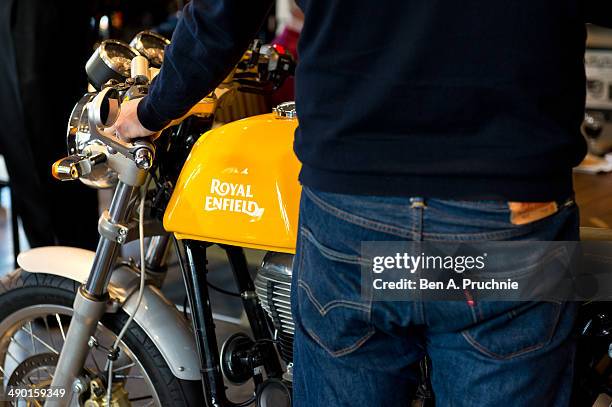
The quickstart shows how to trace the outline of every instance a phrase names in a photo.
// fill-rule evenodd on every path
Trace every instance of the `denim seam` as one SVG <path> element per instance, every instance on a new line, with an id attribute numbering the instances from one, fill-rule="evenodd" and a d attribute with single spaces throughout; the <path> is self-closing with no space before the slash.
<path id="1" fill-rule="evenodd" d="M 479 322 L 480 309 L 474 306 L 470 306 L 469 302 L 470 298 L 468 295 L 469 291 L 465 290 L 467 291 L 464 291 L 464 295 L 466 299 L 466 304 L 470 310 L 473 322 L 476 324 Z"/>
<path id="2" fill-rule="evenodd" d="M 461 332 L 462 335 L 467 342 L 483 354 L 498 360 L 509 360 L 515 357 L 523 355 L 540 349 L 547 345 L 552 339 L 557 328 L 561 313 L 561 308 L 559 305 L 556 317 L 546 340 L 537 343 L 506 355 L 501 355 L 491 351 L 481 344 L 470 334 L 466 331 Z"/>
<path id="3" fill-rule="evenodd" d="M 333 351 L 323 344 L 321 340 L 311 329 L 305 328 L 311 337 L 327 352 L 334 357 L 339 357 L 344 356 L 355 351 L 360 348 L 363 344 L 375 334 L 375 330 L 372 326 L 367 333 L 352 345 L 344 348 L 337 351 Z"/>
<path id="4" fill-rule="evenodd" d="M 462 332 L 463 338 L 475 348 L 487 356 L 491 357 L 498 360 L 509 360 L 513 358 L 527 353 L 533 351 L 540 349 L 546 345 L 547 341 L 539 342 L 533 345 L 512 353 L 507 355 L 500 355 L 487 349 L 487 348 L 480 344 L 469 334 L 465 332 Z"/>
<path id="5" fill-rule="evenodd" d="M 510 207 L 507 201 L 501 201 L 498 203 L 493 202 L 467 201 L 449 200 L 433 199 L 433 206 L 431 206 L 433 212 L 440 211 L 436 206 L 436 201 L 446 206 L 451 206 L 455 209 L 471 209 L 486 210 L 498 214 L 506 212 L 510 214 Z"/>
<path id="6" fill-rule="evenodd" d="M 448 240 L 448 239 L 464 241 L 473 240 L 485 240 L 504 239 L 516 237 L 525 234 L 531 233 L 536 227 L 541 228 L 543 223 L 551 221 L 565 210 L 575 205 L 575 201 L 573 199 L 569 199 L 562 203 L 558 203 L 559 209 L 553 214 L 544 218 L 527 224 L 504 230 L 491 232 L 483 232 L 468 234 L 458 235 L 451 233 L 447 234 L 435 233 L 424 233 L 424 236 L 429 240 Z M 445 216 L 451 220 L 461 221 L 461 218 L 453 217 L 446 214 Z"/>
<path id="7" fill-rule="evenodd" d="M 355 224 L 363 227 L 369 229 L 386 233 L 400 237 L 407 238 L 411 238 L 412 232 L 411 230 L 396 227 L 361 217 L 339 209 L 324 201 L 311 192 L 309 189 L 305 188 L 304 193 L 311 199 L 313 203 L 321 209 L 347 222 Z"/>
<path id="8" fill-rule="evenodd" d="M 370 310 L 370 306 L 362 304 L 358 302 L 345 300 L 334 300 L 327 303 L 323 305 L 317 300 L 312 291 L 309 285 L 303 280 L 299 279 L 298 282 L 298 286 L 302 288 L 306 293 L 308 297 L 319 312 L 321 316 L 325 316 L 330 311 L 335 308 L 342 307 L 350 308 L 368 313 Z"/>
<path id="9" fill-rule="evenodd" d="M 530 232 L 531 228 L 526 230 L 522 228 L 518 228 L 516 229 L 509 229 L 500 231 L 490 232 L 466 233 L 462 234 L 454 233 L 438 233 L 424 232 L 423 235 L 424 239 L 434 241 L 438 240 L 441 241 L 446 241 L 450 240 L 455 241 L 473 241 L 484 240 L 482 241 L 497 239 L 504 239 L 521 236 Z"/>
<path id="10" fill-rule="evenodd" d="M 497 202 L 493 201 L 492 202 L 480 201 L 458 200 L 453 200 L 451 201 L 443 200 L 444 204 L 448 204 L 449 201 L 450 205 L 464 209 L 475 208 L 484 209 L 488 209 L 492 211 L 499 212 L 505 212 L 509 211 L 508 201 L 501 201 Z M 438 200 L 439 202 L 442 200 Z"/>
<path id="11" fill-rule="evenodd" d="M 323 317 L 332 309 L 338 307 L 344 307 L 356 310 L 367 314 L 365 321 L 369 326 L 369 328 L 365 335 L 358 340 L 352 345 L 336 351 L 329 349 L 313 331 L 302 324 L 303 329 L 307 332 L 314 341 L 333 357 L 340 357 L 348 354 L 356 350 L 364 344 L 368 339 L 374 335 L 375 329 L 371 323 L 371 316 L 372 298 L 369 298 L 367 304 L 362 304 L 350 301 L 342 300 L 335 300 L 328 303 L 323 307 L 313 294 L 309 285 L 299 277 L 297 286 L 303 289 L 311 303 Z M 302 238 L 300 241 L 300 252 L 299 269 L 303 270 L 304 252 L 304 243 L 306 238 L 317 247 L 323 256 L 327 257 L 323 251 L 329 251 L 331 255 L 338 253 L 343 257 L 347 255 L 331 250 L 324 246 L 316 240 L 310 231 L 301 226 Z M 356 262 L 352 261 L 350 263 L 354 264 Z M 333 258 L 331 260 L 340 260 Z"/>
<path id="12" fill-rule="evenodd" d="M 311 242 L 319 251 L 323 256 L 331 260 L 341 262 L 352 264 L 369 265 L 371 263 L 358 256 L 355 256 L 342 253 L 329 248 L 318 242 L 311 232 L 307 229 L 301 226 L 300 230 L 303 236 Z"/>
<path id="13" fill-rule="evenodd" d="M 424 211 L 427 209 L 427 205 L 423 204 L 422 206 L 414 208 L 415 219 L 416 218 L 414 223 L 416 227 L 415 240 L 420 242 L 424 240 L 424 231 L 425 215 Z M 415 307 L 417 311 L 420 318 L 421 323 L 425 324 L 427 316 L 426 317 L 425 305 L 422 298 L 423 296 L 423 292 L 419 290 L 419 296 L 418 301 L 415 302 Z M 422 274 L 422 270 L 421 272 L 418 274 Z"/>
<path id="14" fill-rule="evenodd" d="M 404 210 L 409 203 L 409 198 L 400 197 L 407 202 L 390 203 L 383 201 L 372 202 L 378 208 L 383 208 L 387 210 Z M 316 196 L 316 194 L 313 189 L 303 185 L 302 190 Z M 336 194 L 340 196 L 345 196 L 349 198 L 355 197 L 356 195 L 340 194 Z M 324 198 L 317 197 L 319 200 Z M 329 206 L 331 204 L 326 202 Z M 357 195 L 358 197 L 362 195 Z"/>
<path id="15" fill-rule="evenodd" d="M 302 274 L 304 259 L 304 239 L 300 237 L 299 242 L 299 248 L 298 246 L 299 252 L 300 256 L 298 266 L 298 271 L 301 275 Z M 299 281 L 299 276 L 294 270 L 292 273 L 292 278 L 291 287 L 294 287 L 293 280 L 296 277 Z M 295 301 L 299 308 L 299 302 L 297 300 L 297 298 L 293 298 L 293 292 L 291 292 L 291 296 L 290 300 L 292 304 Z M 297 288 L 295 291 L 297 295 Z M 299 315 L 299 309 L 298 310 L 298 317 Z M 297 316 L 293 316 L 294 318 Z"/>
<path id="16" fill-rule="evenodd" d="M 453 212 L 449 212 L 449 210 L 443 210 L 435 208 L 430 208 L 430 215 L 433 217 L 441 217 L 447 220 L 455 222 L 460 222 L 466 219 L 466 217 L 472 217 L 471 215 L 463 216 L 456 216 Z M 504 219 L 503 223 L 510 223 L 511 211 L 508 211 L 503 213 L 507 216 L 507 222 Z M 462 209 L 473 210 L 471 211 L 478 210 L 480 211 L 484 208 L 460 208 Z M 502 222 L 501 220 L 490 219 L 490 221 Z M 527 223 L 525 226 L 531 225 L 531 223 Z M 501 213 L 497 213 L 494 215 L 501 215 Z M 518 229 L 518 225 L 513 227 Z M 546 219 L 545 217 L 541 220 Z"/>
<path id="17" fill-rule="evenodd" d="M 484 272 L 479 273 L 480 278 L 486 279 L 487 278 L 510 278 L 519 279 L 532 274 L 536 273 L 541 270 L 542 267 L 547 265 L 554 260 L 562 260 L 564 259 L 563 255 L 567 255 L 567 251 L 563 247 L 558 247 L 545 253 L 546 254 L 536 259 L 535 262 L 524 266 L 517 266 L 510 271 Z M 567 262 L 564 262 L 564 266 L 567 267 Z"/>

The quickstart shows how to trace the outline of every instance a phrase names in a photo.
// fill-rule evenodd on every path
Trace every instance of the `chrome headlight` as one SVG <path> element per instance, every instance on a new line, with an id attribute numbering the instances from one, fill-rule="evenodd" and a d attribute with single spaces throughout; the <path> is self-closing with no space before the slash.
<path id="1" fill-rule="evenodd" d="M 107 153 L 107 147 L 100 141 L 92 137 L 90 133 L 88 115 L 88 106 L 97 93 L 86 93 L 77 103 L 73 109 L 68 123 L 67 134 L 67 141 L 68 153 L 71 155 L 78 154 L 84 156 L 91 157 L 103 152 Z M 101 189 L 114 187 L 118 181 L 118 174 L 105 163 L 95 166 L 91 173 L 78 178 L 85 184 L 92 187 Z"/>
<path id="2" fill-rule="evenodd" d="M 170 44 L 170 41 L 164 37 L 156 33 L 149 31 L 141 31 L 134 37 L 130 43 L 130 46 L 137 50 L 142 55 L 148 59 L 151 66 L 156 68 L 160 68 L 163 62 L 165 47 Z"/>

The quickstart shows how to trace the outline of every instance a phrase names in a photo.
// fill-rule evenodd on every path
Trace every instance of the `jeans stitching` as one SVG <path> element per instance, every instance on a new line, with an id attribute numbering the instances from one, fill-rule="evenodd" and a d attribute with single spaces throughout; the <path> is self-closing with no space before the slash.
<path id="1" fill-rule="evenodd" d="M 336 351 L 333 351 L 326 346 L 321 340 L 311 329 L 305 328 L 311 337 L 327 352 L 334 357 L 339 357 L 344 356 L 357 350 L 375 333 L 375 329 L 372 326 L 364 336 L 363 336 L 352 345 L 341 349 Z"/>
<path id="2" fill-rule="evenodd" d="M 488 232 L 483 232 L 467 234 L 441 233 L 426 233 L 424 234 L 428 240 L 457 240 L 461 241 L 480 240 L 495 240 L 512 238 L 531 233 L 535 229 L 544 227 L 545 222 L 551 222 L 567 210 L 576 205 L 572 198 L 565 201 L 558 201 L 560 202 L 558 211 L 542 219 L 523 225 L 517 226 L 503 230 Z M 445 216 L 451 220 L 455 219 L 461 222 L 462 218 L 452 217 Z"/>
<path id="3" fill-rule="evenodd" d="M 453 208 L 470 209 L 475 208 L 481 210 L 483 209 L 498 213 L 509 212 L 509 207 L 507 201 L 480 201 L 458 200 L 444 200 L 434 199 L 430 201 L 432 201 L 435 206 L 436 202 L 446 206 L 452 206 Z M 434 208 L 434 211 L 438 211 L 438 209 Z"/>
<path id="4" fill-rule="evenodd" d="M 479 311 L 477 315 L 477 307 L 473 306 L 474 305 L 470 306 L 469 303 L 470 298 L 468 295 L 469 291 L 464 291 L 464 295 L 466 299 L 466 303 L 470 311 L 472 318 L 473 321 L 476 325 L 479 321 L 479 316 L 480 312 Z"/>
<path id="5" fill-rule="evenodd" d="M 314 236 L 309 230 L 304 227 L 300 227 L 300 231 L 304 237 L 310 241 L 319 251 L 323 256 L 331 260 L 351 264 L 370 265 L 370 263 L 364 259 L 358 256 L 355 256 L 342 253 L 329 248 L 318 242 Z"/>
<path id="6" fill-rule="evenodd" d="M 338 307 L 347 307 L 367 314 L 365 321 L 369 326 L 368 332 L 352 345 L 336 351 L 329 349 L 313 331 L 302 324 L 302 326 L 314 341 L 333 357 L 340 357 L 348 354 L 356 350 L 364 344 L 375 333 L 375 329 L 371 324 L 371 316 L 372 298 L 368 300 L 367 304 L 363 304 L 344 300 L 334 300 L 324 306 L 321 305 L 312 292 L 311 288 L 305 281 L 298 277 L 298 286 L 303 289 L 311 303 L 323 317 L 332 309 Z M 306 238 L 317 247 L 322 255 L 326 257 L 321 249 L 326 249 L 332 253 L 329 254 L 338 253 L 345 257 L 346 255 L 336 252 L 320 244 L 306 228 L 300 227 L 302 234 L 302 238 L 299 245 L 300 251 L 299 268 L 302 269 L 304 260 L 304 238 Z M 356 264 L 352 260 L 350 264 Z M 333 258 L 331 260 L 339 260 Z"/>
<path id="7" fill-rule="evenodd" d="M 509 360 L 515 357 L 523 355 L 540 349 L 547 345 L 552 339 L 557 328 L 561 314 L 561 305 L 557 309 L 556 317 L 548 335 L 546 339 L 533 345 L 529 346 L 506 355 L 501 355 L 490 350 L 476 340 L 469 332 L 465 331 L 461 332 L 462 335 L 467 342 L 479 351 L 485 355 L 499 360 Z"/>
<path id="8" fill-rule="evenodd" d="M 337 208 L 324 201 L 307 188 L 302 189 L 308 197 L 312 200 L 313 203 L 321 209 L 347 222 L 369 229 L 386 233 L 405 238 L 410 238 L 412 234 L 410 230 L 396 227 L 368 219 L 355 215 Z"/>
<path id="9" fill-rule="evenodd" d="M 300 279 L 298 273 L 302 274 L 303 267 L 304 257 L 304 239 L 300 238 L 298 243 L 299 255 L 298 272 L 294 271 L 292 275 L 292 280 L 291 285 L 292 287 L 290 300 L 292 304 L 292 309 L 294 303 L 298 312 L 292 317 L 297 318 L 299 315 L 299 302 L 296 297 L 295 299 L 293 294 L 294 294 L 293 290 L 294 284 L 294 278 Z M 295 292 L 297 295 L 297 288 Z M 291 311 L 293 312 L 293 308 Z"/>
<path id="10" fill-rule="evenodd" d="M 560 247 L 550 250 L 536 259 L 532 263 L 525 265 L 519 265 L 513 266 L 511 271 L 492 271 L 479 273 L 480 278 L 489 278 L 493 277 L 502 278 L 508 278 L 521 279 L 525 277 L 541 271 L 543 267 L 548 265 L 553 261 L 557 260 L 561 261 L 569 256 L 564 247 Z M 565 267 L 569 266 L 567 262 L 563 262 Z"/>
<path id="11" fill-rule="evenodd" d="M 461 234 L 459 233 L 434 233 L 428 232 L 422 233 L 425 239 L 433 241 L 446 241 L 450 240 L 457 241 L 469 241 L 506 239 L 520 236 L 529 233 L 531 229 L 526 230 L 522 228 L 515 229 L 509 229 L 498 231 L 488 232 L 466 233 Z"/>
<path id="12" fill-rule="evenodd" d="M 308 284 L 308 283 L 300 279 L 298 281 L 298 286 L 302 288 L 315 307 L 319 312 L 321 316 L 325 316 L 330 311 L 335 308 L 342 307 L 351 308 L 359 311 L 368 312 L 370 311 L 370 307 L 367 305 L 358 302 L 346 300 L 334 300 L 327 303 L 323 305 L 318 301 L 312 292 L 312 290 Z"/>
<path id="13" fill-rule="evenodd" d="M 507 355 L 500 355 L 496 353 L 489 350 L 485 347 L 476 341 L 470 334 L 466 332 L 462 332 L 462 335 L 471 345 L 484 354 L 495 359 L 502 360 L 508 360 L 514 357 L 518 356 L 540 349 L 546 345 L 548 341 L 543 341 L 515 352 L 511 353 Z"/>

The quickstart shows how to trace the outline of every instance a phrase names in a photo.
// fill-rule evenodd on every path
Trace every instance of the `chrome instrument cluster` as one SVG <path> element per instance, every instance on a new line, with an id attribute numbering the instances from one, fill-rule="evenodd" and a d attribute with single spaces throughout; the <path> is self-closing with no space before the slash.
<path id="1" fill-rule="evenodd" d="M 100 90 L 106 82 L 112 79 L 119 81 L 123 81 L 130 77 L 130 68 L 131 60 L 140 54 L 138 51 L 122 41 L 114 40 L 104 40 L 98 47 L 86 63 L 86 71 L 90 82 L 96 89 Z"/>
<path id="2" fill-rule="evenodd" d="M 155 152 L 154 146 L 148 140 L 125 141 L 118 138 L 110 129 L 119 116 L 122 101 L 147 95 L 149 81 L 149 68 L 147 59 L 136 51 L 127 68 L 128 78 L 122 81 L 114 80 L 100 81 L 102 89 L 98 91 L 85 93 L 73 108 L 67 125 L 67 144 L 69 156 L 59 160 L 53 166 L 52 172 L 55 178 L 65 181 L 78 179 L 87 185 L 96 188 L 112 188 L 120 180 L 129 185 L 137 185 L 152 166 Z M 90 60 L 91 63 L 97 56 L 103 61 L 112 57 L 116 63 L 113 72 L 122 74 L 126 70 L 123 53 L 113 54 L 107 43 L 103 43 Z M 105 66 L 110 69 L 110 63 Z M 98 69 L 96 73 L 104 72 Z"/>
<path id="3" fill-rule="evenodd" d="M 67 145 L 70 156 L 58 161 L 54 166 L 54 177 L 64 180 L 79 179 L 86 185 L 96 188 L 113 188 L 121 176 L 115 168 L 126 168 L 132 165 L 141 170 L 147 170 L 152 165 L 153 149 L 145 142 L 125 143 L 106 133 L 106 129 L 112 124 L 118 115 L 120 102 L 126 98 L 137 98 L 145 95 L 151 74 L 148 66 L 161 67 L 165 48 L 171 42 L 162 36 L 149 31 L 142 31 L 135 36 L 129 44 L 121 41 L 111 39 L 102 41 L 87 62 L 85 68 L 90 82 L 97 91 L 86 93 L 75 105 L 70 116 L 67 129 Z M 127 157 L 127 161 L 119 157 Z"/>
<path id="4" fill-rule="evenodd" d="M 288 102 L 284 102 L 273 108 L 273 112 L 275 113 L 278 118 L 289 119 L 297 119 L 297 114 L 294 100 Z"/>
<path id="5" fill-rule="evenodd" d="M 114 80 L 119 82 L 123 82 L 130 77 L 130 65 L 133 58 L 142 55 L 149 61 L 149 65 L 156 68 L 161 67 L 166 46 L 170 44 L 170 41 L 164 37 L 151 31 L 141 31 L 133 38 L 129 44 L 122 41 L 109 39 L 102 41 L 87 62 L 86 66 L 86 70 L 90 83 L 98 90 L 102 89 L 109 80 Z"/>
<path id="6" fill-rule="evenodd" d="M 157 68 L 160 68 L 163 62 L 165 48 L 171 43 L 168 39 L 156 33 L 149 31 L 142 31 L 135 36 L 130 43 L 130 46 L 137 50 L 142 55 L 146 57 L 149 61 L 150 66 Z"/>

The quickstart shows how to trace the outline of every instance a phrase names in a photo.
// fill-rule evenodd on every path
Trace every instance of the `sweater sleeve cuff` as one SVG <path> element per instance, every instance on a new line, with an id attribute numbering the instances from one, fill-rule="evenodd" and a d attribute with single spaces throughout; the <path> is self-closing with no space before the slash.
<path id="1" fill-rule="evenodd" d="M 145 96 L 138 104 L 137 109 L 137 113 L 138 119 L 142 125 L 142 126 L 151 131 L 157 132 L 163 129 L 171 121 L 161 116 L 155 109 L 152 105 L 149 97 Z"/>

